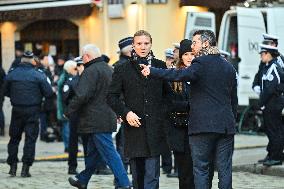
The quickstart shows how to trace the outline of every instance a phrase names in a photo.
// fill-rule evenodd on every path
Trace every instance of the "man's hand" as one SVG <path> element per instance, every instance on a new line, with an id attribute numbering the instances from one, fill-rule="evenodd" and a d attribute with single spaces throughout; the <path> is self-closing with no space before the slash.
<path id="1" fill-rule="evenodd" d="M 131 111 L 127 113 L 126 118 L 127 122 L 132 126 L 135 127 L 139 127 L 141 124 L 139 120 L 142 119 L 138 117 L 134 112 Z"/>
<path id="2" fill-rule="evenodd" d="M 144 69 L 141 71 L 144 76 L 147 77 L 149 74 L 150 76 L 150 66 L 144 65 L 145 64 L 140 64 L 140 67 Z"/>
<path id="3" fill-rule="evenodd" d="M 122 118 L 117 118 L 117 123 L 120 124 L 123 122 Z"/>

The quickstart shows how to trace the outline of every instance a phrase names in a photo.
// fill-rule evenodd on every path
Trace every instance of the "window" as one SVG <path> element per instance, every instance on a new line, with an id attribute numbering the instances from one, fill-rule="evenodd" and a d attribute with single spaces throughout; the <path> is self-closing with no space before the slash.
<path id="1" fill-rule="evenodd" d="M 124 4 L 124 0 L 108 0 L 108 4 Z"/>
<path id="2" fill-rule="evenodd" d="M 147 3 L 150 4 L 166 4 L 168 0 L 147 0 Z"/>

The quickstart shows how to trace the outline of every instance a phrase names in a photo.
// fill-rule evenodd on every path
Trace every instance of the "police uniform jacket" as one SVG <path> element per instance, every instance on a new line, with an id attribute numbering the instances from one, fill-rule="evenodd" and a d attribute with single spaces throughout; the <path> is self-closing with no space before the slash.
<path id="1" fill-rule="evenodd" d="M 191 102 L 189 118 L 189 126 L 188 131 L 190 135 L 201 133 L 209 133 L 232 134 L 236 133 L 235 124 L 235 120 L 237 109 L 237 75 L 235 70 L 232 65 L 218 54 L 213 55 L 206 55 L 194 59 L 191 66 L 185 69 L 176 70 L 174 69 L 160 70 L 162 69 L 151 68 L 151 72 L 150 77 L 162 78 L 173 81 L 190 81 L 190 87 L 191 91 L 190 96 L 190 102 Z"/>
<path id="2" fill-rule="evenodd" d="M 129 61 L 130 57 L 124 55 L 120 55 L 119 60 L 113 64 L 113 67 L 115 67 L 123 64 Z"/>
<path id="3" fill-rule="evenodd" d="M 75 95 L 72 99 L 68 107 L 65 115 L 68 117 L 73 113 L 77 112 L 80 119 L 79 124 L 77 128 L 79 133 L 93 133 L 112 132 L 116 130 L 116 116 L 112 109 L 107 105 L 106 100 L 107 92 L 111 81 L 112 75 L 112 70 L 101 58 L 97 58 L 85 64 L 84 63 L 85 68 L 80 78 L 77 86 L 75 91 Z"/>
<path id="4" fill-rule="evenodd" d="M 23 107 L 40 107 L 42 100 L 43 96 L 47 97 L 51 97 L 53 93 L 50 83 L 44 73 L 40 71 L 35 69 L 33 65 L 28 63 L 21 63 L 15 68 L 10 70 L 6 77 L 5 90 L 5 95 L 9 97 L 12 105 L 18 107 L 16 106 Z"/>
<path id="5" fill-rule="evenodd" d="M 63 103 L 67 106 L 68 106 L 71 100 L 75 95 L 75 90 L 79 80 L 79 75 L 74 76 L 70 75 L 68 75 L 66 80 L 63 84 L 63 88 L 62 97 Z"/>
<path id="6" fill-rule="evenodd" d="M 278 63 L 276 58 L 272 60 L 267 64 L 263 66 L 262 73 L 261 91 L 260 96 L 260 107 L 267 108 L 279 105 L 283 106 L 283 97 L 277 92 L 277 88 L 280 83 L 281 79 L 281 73 L 282 71 Z"/>
<path id="7" fill-rule="evenodd" d="M 130 158 L 141 157 L 150 157 L 159 155 L 165 151 L 167 147 L 165 134 L 163 126 L 164 124 L 165 114 L 164 97 L 165 91 L 169 90 L 169 84 L 160 79 L 153 79 L 144 77 L 141 72 L 141 69 L 137 61 L 132 60 L 114 68 L 112 83 L 109 90 L 108 101 L 109 104 L 119 117 L 123 118 L 125 125 L 125 150 L 126 156 Z M 126 120 L 126 116 L 129 111 L 132 111 L 140 117 L 141 126 L 139 128 L 130 126 Z M 165 63 L 157 59 L 152 59 L 150 65 L 161 68 L 166 68 Z M 120 98 L 121 94 L 123 95 L 124 99 Z"/>

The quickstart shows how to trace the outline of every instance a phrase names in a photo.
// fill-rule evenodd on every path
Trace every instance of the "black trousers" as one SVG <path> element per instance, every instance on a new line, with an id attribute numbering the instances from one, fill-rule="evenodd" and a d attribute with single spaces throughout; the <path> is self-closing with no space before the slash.
<path id="1" fill-rule="evenodd" d="M 284 143 L 284 125 L 283 125 L 281 116 L 282 112 L 282 107 L 277 104 L 272 104 L 274 105 L 268 105 L 263 112 L 264 123 L 265 127 L 265 132 L 269 140 L 269 142 L 267 148 L 269 156 L 270 159 L 275 160 L 282 160 L 282 155 Z"/>
<path id="2" fill-rule="evenodd" d="M 21 140 L 22 134 L 24 131 L 25 133 L 25 141 L 24 145 L 23 152 L 22 162 L 27 165 L 30 166 L 33 164 L 35 156 L 35 151 L 36 141 L 38 136 L 39 130 L 39 107 L 13 107 L 11 121 L 9 131 L 10 140 L 8 144 L 8 156 L 7 163 L 10 165 L 18 162 L 19 161 L 17 156 L 18 152 L 18 147 Z"/>
<path id="3" fill-rule="evenodd" d="M 77 126 L 79 122 L 78 116 L 76 114 L 72 114 L 70 117 L 69 121 L 70 125 L 69 124 L 70 128 L 69 145 L 68 166 L 71 167 L 77 167 L 78 163 L 77 162 L 78 144 L 78 138 L 79 136 L 77 130 Z M 83 144 L 84 154 L 85 158 L 87 153 L 88 137 L 88 134 L 81 134 L 82 142 Z"/>
<path id="4" fill-rule="evenodd" d="M 130 161 L 130 167 L 132 172 L 133 184 L 133 188 L 136 189 L 158 189 L 159 187 L 160 166 L 160 156 L 156 156 L 154 157 L 145 157 L 131 158 Z"/>
<path id="5" fill-rule="evenodd" d="M 119 154 L 120 155 L 124 165 L 126 171 L 128 170 L 129 158 L 126 158 L 125 155 L 124 151 L 125 147 L 125 137 L 124 133 L 125 125 L 124 123 L 121 123 L 121 126 L 119 132 L 117 134 L 115 140 L 116 138 L 116 148 Z"/>
<path id="6" fill-rule="evenodd" d="M 175 152 L 174 150 L 174 159 L 175 157 L 178 173 L 179 185 L 179 189 L 195 189 L 194 184 L 193 167 L 192 158 L 190 153 L 179 152 Z"/>

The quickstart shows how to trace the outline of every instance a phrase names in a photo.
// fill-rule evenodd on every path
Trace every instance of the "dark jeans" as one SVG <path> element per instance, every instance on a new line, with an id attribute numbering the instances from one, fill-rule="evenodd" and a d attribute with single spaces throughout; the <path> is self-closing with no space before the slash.
<path id="1" fill-rule="evenodd" d="M 116 182 L 117 183 L 119 187 L 125 187 L 130 186 L 130 183 L 127 174 L 125 170 L 121 159 L 119 155 L 115 149 L 113 143 L 111 133 L 96 133 L 98 134 L 93 134 L 89 135 L 88 148 L 87 146 L 88 153 L 86 158 L 85 159 L 86 168 L 76 176 L 80 182 L 87 185 L 91 177 L 95 171 L 97 167 L 98 163 L 96 160 L 98 155 L 102 155 L 101 156 L 106 163 L 110 168 L 114 174 Z"/>
<path id="2" fill-rule="evenodd" d="M 8 156 L 7 163 L 10 165 L 18 162 L 18 156 L 17 158 L 18 151 L 18 147 L 21 140 L 22 134 L 24 131 L 25 133 L 25 140 L 23 152 L 22 162 L 27 165 L 31 166 L 34 160 L 35 154 L 35 146 L 39 131 L 39 125 L 38 121 L 39 117 L 39 108 L 17 108 L 13 107 L 12 112 L 11 122 L 9 130 L 10 140 L 8 144 Z"/>
<path id="3" fill-rule="evenodd" d="M 194 182 L 193 169 L 193 165 L 192 158 L 190 153 L 178 152 L 174 152 L 174 156 L 177 164 L 178 175 L 179 183 L 179 189 L 194 189 Z"/>
<path id="4" fill-rule="evenodd" d="M 218 186 L 219 189 L 232 189 L 232 159 L 234 144 L 234 135 L 229 135 L 213 133 L 201 133 L 203 134 L 193 135 L 189 136 L 189 143 L 191 147 L 191 152 L 193 160 L 194 179 L 195 187 L 197 189 L 209 189 L 210 181 L 209 177 L 210 177 L 209 171 L 210 165 L 215 160 L 217 168 L 219 181 Z M 216 156 L 212 156 L 213 153 Z"/>
<path id="5" fill-rule="evenodd" d="M 160 159 L 159 155 L 154 157 L 144 158 L 131 158 L 130 161 L 131 168 L 133 181 L 133 185 L 134 189 L 158 189 L 159 187 L 160 166 Z"/>

